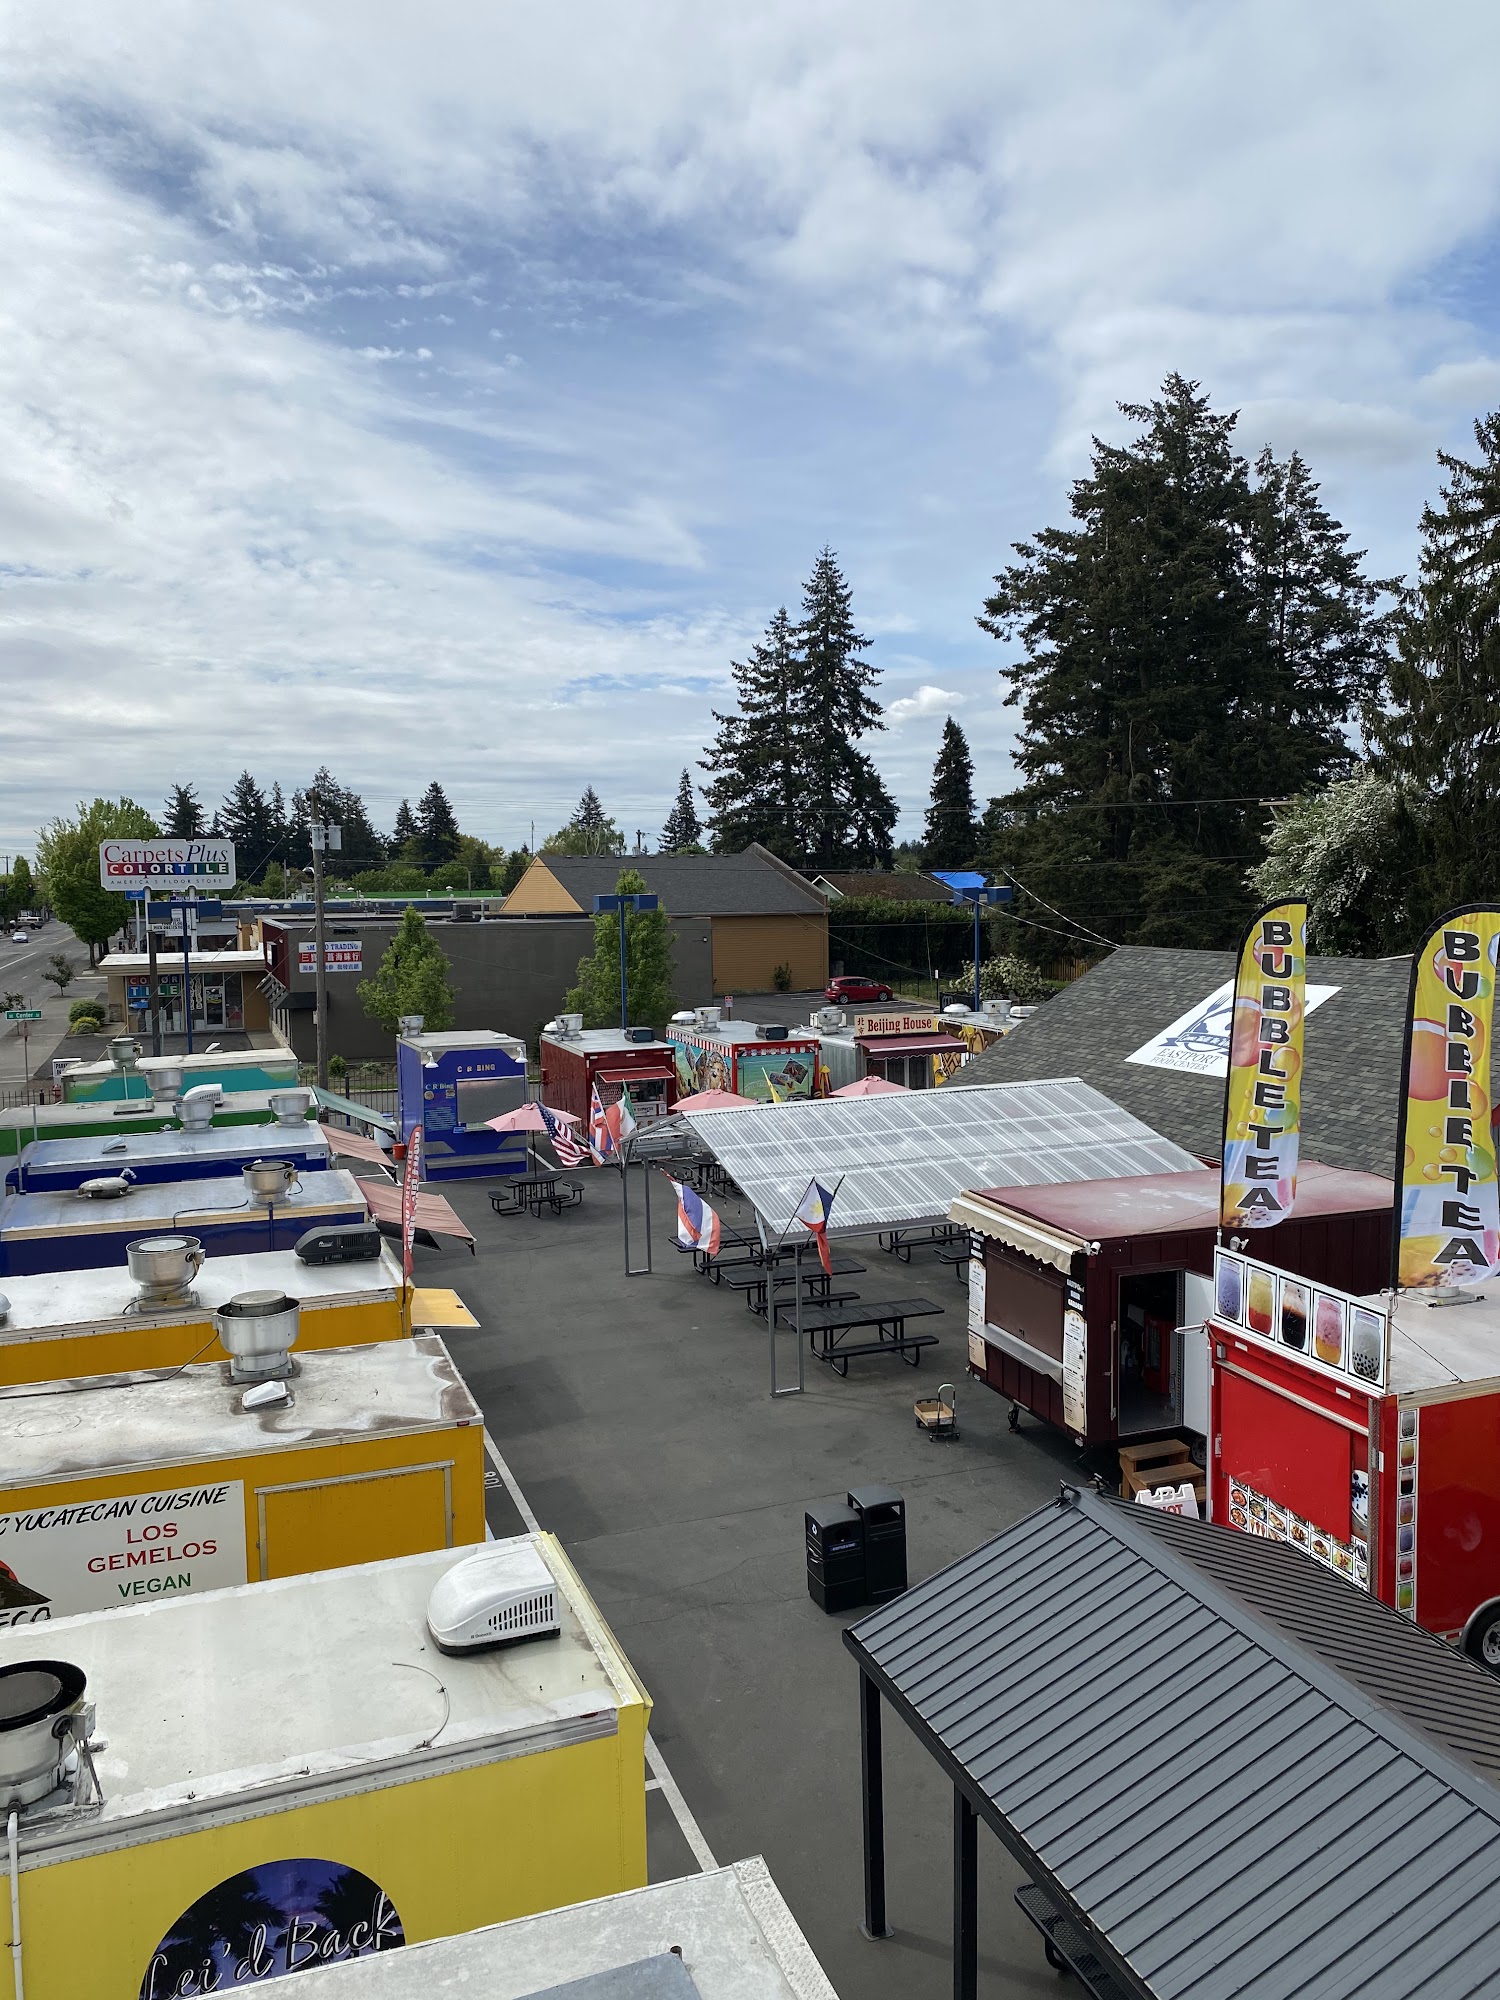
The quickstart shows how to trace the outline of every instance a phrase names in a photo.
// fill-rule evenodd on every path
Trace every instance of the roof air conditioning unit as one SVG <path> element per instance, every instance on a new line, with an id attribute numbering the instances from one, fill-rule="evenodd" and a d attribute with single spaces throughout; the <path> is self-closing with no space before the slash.
<path id="1" fill-rule="evenodd" d="M 981 1011 L 988 1017 L 999 1019 L 1003 1019 L 1013 1012 L 1010 1001 L 1003 999 L 986 999 L 982 1002 Z"/>
<path id="2" fill-rule="evenodd" d="M 695 1009 L 695 1019 L 698 1026 L 703 1027 L 711 1027 L 719 1025 L 722 1017 L 721 1010 L 718 1006 L 706 1006 Z"/>
<path id="3" fill-rule="evenodd" d="M 760 1039 L 765 1041 L 786 1040 L 789 1035 L 789 1029 L 787 1025 L 782 1023 L 761 1023 L 757 1031 Z"/>
<path id="4" fill-rule="evenodd" d="M 695 1023 L 698 1017 L 695 1011 L 691 1009 L 685 1009 L 673 1013 L 670 1018 L 673 1025 L 691 1025 Z"/>
<path id="5" fill-rule="evenodd" d="M 529 1542 L 493 1544 L 465 1558 L 439 1578 L 430 1595 L 426 1615 L 428 1631 L 440 1651 L 449 1654 L 470 1653 L 533 1637 L 554 1636 L 560 1631 L 555 1580 L 540 1553 Z"/>
<path id="6" fill-rule="evenodd" d="M 944 1007 L 943 1012 L 944 1016 L 967 1017 L 971 1010 L 967 1004 L 961 1003 L 953 1003 Z"/>
<path id="7" fill-rule="evenodd" d="M 625 1039 L 633 1043 L 648 1044 L 654 1040 L 654 1030 L 648 1026 L 642 1027 L 628 1027 L 625 1031 Z"/>
<path id="8" fill-rule="evenodd" d="M 1015 1020 L 1021 1020 L 1031 1017 L 1038 1010 L 1034 1003 L 1025 1005 L 1013 1005 L 1010 1009 L 1010 1019 Z"/>

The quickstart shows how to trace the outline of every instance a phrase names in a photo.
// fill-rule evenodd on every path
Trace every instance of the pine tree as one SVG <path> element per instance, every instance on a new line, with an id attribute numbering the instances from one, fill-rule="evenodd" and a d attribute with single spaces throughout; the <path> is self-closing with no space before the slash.
<path id="1" fill-rule="evenodd" d="M 1376 682 L 1383 637 L 1372 594 L 1302 467 L 1263 460 L 1260 491 L 1232 443 L 1235 416 L 1215 414 L 1195 384 L 1173 373 L 1152 404 L 1120 406 L 1143 429 L 1127 447 L 1094 442 L 1092 467 L 1070 496 L 1074 527 L 1045 529 L 1017 550 L 978 622 L 997 638 L 1020 637 L 1025 655 L 1001 668 L 1023 717 L 1016 759 L 1024 782 L 986 812 L 987 865 L 1012 868 L 1027 884 L 1017 912 L 1026 925 L 997 924 L 1002 948 L 1046 957 L 1107 941 L 1212 946 L 1233 944 L 1248 913 L 1245 865 L 1258 859 L 1263 798 L 1279 798 L 1347 768 L 1348 750 L 1334 718 L 1360 701 Z"/>
<path id="2" fill-rule="evenodd" d="M 237 873 L 240 881 L 252 884 L 260 880 L 275 848 L 276 834 L 266 798 L 249 771 L 244 770 L 224 800 L 219 817 L 224 837 L 234 842 Z"/>
<path id="3" fill-rule="evenodd" d="M 627 998 L 630 1024 L 664 1028 L 674 1008 L 674 945 L 667 911 L 625 912 Z M 621 1019 L 619 913 L 602 913 L 594 917 L 594 947 L 591 955 L 578 962 L 578 985 L 565 996 L 564 1008 L 584 1014 L 585 1027 L 611 1027 Z M 635 869 L 624 869 L 617 878 L 616 893 L 629 894 L 646 891 L 646 879 Z"/>
<path id="4" fill-rule="evenodd" d="M 400 863 L 412 860 L 416 856 L 419 833 L 417 822 L 407 799 L 403 798 L 398 807 L 388 848 L 389 856 L 392 862 Z"/>
<path id="5" fill-rule="evenodd" d="M 696 809 L 694 793 L 690 772 L 683 769 L 674 807 L 662 831 L 661 848 L 664 853 L 673 853 L 699 845 L 702 829 Z"/>
<path id="6" fill-rule="evenodd" d="M 281 783 L 277 780 L 272 786 L 267 797 L 267 810 L 275 860 L 284 872 L 289 838 L 292 828 Z"/>
<path id="7" fill-rule="evenodd" d="M 589 785 L 582 796 L 571 821 L 544 843 L 544 850 L 561 854 L 595 856 L 621 854 L 625 847 L 624 835 L 605 811 L 593 787 Z"/>
<path id="8" fill-rule="evenodd" d="M 935 764 L 924 833 L 923 860 L 927 868 L 963 869 L 973 865 L 977 840 L 972 759 L 964 732 L 949 716 L 945 721 L 940 749 Z"/>
<path id="9" fill-rule="evenodd" d="M 200 838 L 206 831 L 205 815 L 194 785 L 174 784 L 166 801 L 163 814 L 163 830 L 166 837 L 184 839 Z"/>
<path id="10" fill-rule="evenodd" d="M 570 823 L 585 833 L 599 833 L 606 824 L 606 816 L 594 787 L 590 784 L 586 787 Z"/>
<path id="11" fill-rule="evenodd" d="M 719 730 L 700 767 L 712 775 L 703 789 L 710 816 L 715 851 L 739 852 L 755 841 L 787 860 L 800 860 L 807 844 L 802 804 L 799 729 L 803 704 L 804 665 L 784 606 L 773 615 L 764 638 L 751 648 L 748 661 L 731 663 L 738 706 L 736 715 L 713 714 Z"/>
<path id="12" fill-rule="evenodd" d="M 507 854 L 495 885 L 501 895 L 508 895 L 517 885 L 529 866 L 532 858 L 529 848 L 523 846 Z"/>
<path id="13" fill-rule="evenodd" d="M 415 808 L 418 864 L 430 871 L 441 867 L 456 856 L 460 837 L 456 817 L 441 785 L 434 779 Z"/>
<path id="14" fill-rule="evenodd" d="M 417 909 L 408 906 L 375 974 L 356 989 L 365 1012 L 394 1035 L 402 1015 L 422 1014 L 425 1028 L 437 1032 L 453 1025 L 454 997 L 448 959 Z"/>
<path id="15" fill-rule="evenodd" d="M 860 737 L 885 726 L 879 705 L 869 693 L 878 680 L 878 669 L 861 657 L 871 643 L 853 627 L 851 593 L 830 547 L 823 547 L 803 591 L 803 615 L 795 633 L 803 669 L 798 736 L 809 863 L 821 866 L 889 866 L 897 808 L 869 757 L 857 748 Z"/>
<path id="16" fill-rule="evenodd" d="M 385 844 L 375 829 L 360 794 L 341 785 L 325 766 L 316 770 L 309 786 L 293 794 L 290 828 L 284 839 L 285 851 L 296 865 L 307 867 L 311 857 L 308 827 L 315 810 L 324 824 L 340 827 L 341 846 L 329 855 L 329 868 L 345 877 L 381 867 L 385 859 Z"/>
<path id="17" fill-rule="evenodd" d="M 1440 452 L 1438 461 L 1448 476 L 1437 506 L 1424 506 L 1419 580 L 1401 601 L 1386 706 L 1372 719 L 1378 769 L 1412 786 L 1427 833 L 1423 851 L 1412 856 L 1409 877 L 1412 946 L 1424 925 L 1458 904 L 1495 899 L 1500 841 L 1500 411 L 1476 421 L 1477 462 Z"/>

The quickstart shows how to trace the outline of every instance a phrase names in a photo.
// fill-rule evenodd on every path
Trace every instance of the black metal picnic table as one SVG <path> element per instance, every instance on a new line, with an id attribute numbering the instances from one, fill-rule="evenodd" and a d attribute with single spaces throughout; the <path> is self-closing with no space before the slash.
<path id="1" fill-rule="evenodd" d="M 945 1223 L 922 1229 L 895 1229 L 879 1232 L 878 1239 L 880 1248 L 904 1262 L 910 1263 L 913 1249 L 949 1245 L 961 1237 L 967 1241 L 968 1231 L 960 1225 Z"/>
<path id="2" fill-rule="evenodd" d="M 557 1213 L 583 1202 L 583 1183 L 565 1179 L 559 1172 L 545 1172 L 539 1174 L 508 1179 L 501 1186 L 490 1191 L 491 1206 L 497 1214 L 518 1214 L 528 1210 L 538 1217 L 547 1206 Z"/>
<path id="3" fill-rule="evenodd" d="M 911 1318 L 942 1315 L 944 1308 L 923 1297 L 802 1306 L 802 1325 L 818 1358 L 846 1377 L 848 1360 L 864 1354 L 894 1352 L 914 1367 L 919 1364 L 923 1348 L 938 1343 L 935 1334 L 907 1334 L 904 1323 Z M 864 1326 L 876 1329 L 877 1339 L 849 1345 L 840 1336 Z M 788 1314 L 795 1314 L 795 1301 L 776 1304 L 776 1322 L 785 1325 Z"/>
<path id="4" fill-rule="evenodd" d="M 726 1272 L 722 1281 L 728 1288 L 745 1291 L 747 1307 L 753 1312 L 763 1315 L 767 1309 L 768 1286 L 779 1290 L 793 1288 L 799 1274 L 791 1272 L 773 1276 L 764 1268 L 747 1267 Z M 804 1296 L 809 1299 L 829 1299 L 832 1278 L 856 1275 L 865 1271 L 866 1265 L 846 1253 L 832 1253 L 830 1257 L 831 1270 L 826 1274 L 819 1261 L 801 1269 L 800 1277 L 807 1289 Z M 857 1298 L 857 1293 L 846 1293 L 846 1299 Z"/>

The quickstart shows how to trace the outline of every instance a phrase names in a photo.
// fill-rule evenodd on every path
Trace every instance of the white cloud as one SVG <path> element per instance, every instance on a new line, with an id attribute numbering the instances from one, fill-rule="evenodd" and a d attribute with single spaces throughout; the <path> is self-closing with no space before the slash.
<path id="1" fill-rule="evenodd" d="M 947 714 L 954 708 L 962 705 L 966 698 L 962 693 L 927 684 L 919 687 L 912 696 L 898 698 L 887 706 L 885 715 L 888 726 L 897 728 L 911 720 Z"/>

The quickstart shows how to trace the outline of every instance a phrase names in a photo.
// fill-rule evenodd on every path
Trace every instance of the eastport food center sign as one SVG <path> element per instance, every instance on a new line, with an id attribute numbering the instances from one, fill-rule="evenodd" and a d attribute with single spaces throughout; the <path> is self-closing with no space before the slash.
<path id="1" fill-rule="evenodd" d="M 100 886 L 113 891 L 155 887 L 230 889 L 236 880 L 235 850 L 232 841 L 216 839 L 120 839 L 100 842 Z"/>

